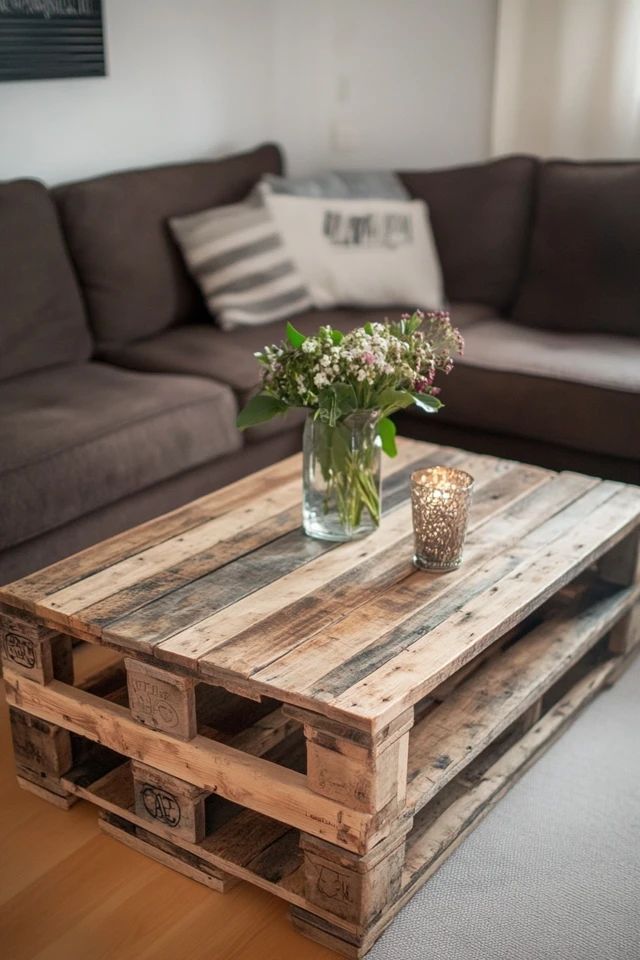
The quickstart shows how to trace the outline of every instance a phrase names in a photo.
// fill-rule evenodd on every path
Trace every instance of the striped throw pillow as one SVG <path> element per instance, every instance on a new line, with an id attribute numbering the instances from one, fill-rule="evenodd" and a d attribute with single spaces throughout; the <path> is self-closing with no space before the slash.
<path id="1" fill-rule="evenodd" d="M 257 325 L 289 317 L 312 306 L 310 295 L 275 226 L 272 218 L 259 193 L 255 191 L 247 200 L 241 203 L 214 208 L 190 215 L 170 219 L 169 223 L 189 269 L 200 288 L 210 311 L 224 330 L 246 325 Z"/>

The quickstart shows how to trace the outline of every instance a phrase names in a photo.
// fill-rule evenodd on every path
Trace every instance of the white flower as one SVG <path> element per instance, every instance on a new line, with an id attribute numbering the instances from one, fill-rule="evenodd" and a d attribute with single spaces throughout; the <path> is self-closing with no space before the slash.
<path id="1" fill-rule="evenodd" d="M 312 353 L 316 352 L 317 342 L 314 338 L 308 338 L 302 343 L 301 347 L 302 351 L 306 353 Z"/>
<path id="2" fill-rule="evenodd" d="M 324 372 L 318 372 L 314 377 L 314 382 L 317 387 L 325 386 L 328 382 L 328 378 Z"/>

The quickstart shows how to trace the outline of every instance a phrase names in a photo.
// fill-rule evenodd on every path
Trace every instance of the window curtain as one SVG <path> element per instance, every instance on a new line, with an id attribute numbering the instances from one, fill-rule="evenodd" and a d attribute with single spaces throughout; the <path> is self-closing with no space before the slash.
<path id="1" fill-rule="evenodd" d="M 497 45 L 492 126 L 492 150 L 494 154 L 521 152 L 580 159 L 640 157 L 640 0 L 499 0 Z"/>

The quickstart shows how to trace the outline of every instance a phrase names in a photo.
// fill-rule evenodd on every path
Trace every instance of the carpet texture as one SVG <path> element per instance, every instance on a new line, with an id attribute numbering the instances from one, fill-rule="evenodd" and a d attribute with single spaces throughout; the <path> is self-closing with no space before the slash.
<path id="1" fill-rule="evenodd" d="M 611 690 L 603 692 L 506 796 L 398 916 L 369 954 L 370 960 L 628 960 L 640 960 L 640 663 L 639 659 Z"/>

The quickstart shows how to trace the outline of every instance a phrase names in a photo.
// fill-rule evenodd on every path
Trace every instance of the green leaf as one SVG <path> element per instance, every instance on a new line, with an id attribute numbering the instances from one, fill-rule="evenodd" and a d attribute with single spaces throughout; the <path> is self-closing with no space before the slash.
<path id="1" fill-rule="evenodd" d="M 383 451 L 390 457 L 394 458 L 397 454 L 397 449 L 395 440 L 396 432 L 396 425 L 390 418 L 384 417 L 378 422 L 377 429 L 377 433 L 380 438 Z"/>
<path id="2" fill-rule="evenodd" d="M 299 348 L 302 344 L 307 339 L 305 335 L 296 330 L 290 322 L 287 322 L 286 331 L 287 338 L 290 344 L 295 348 Z"/>
<path id="3" fill-rule="evenodd" d="M 237 427 L 241 430 L 267 421 L 278 415 L 287 411 L 288 407 L 285 403 L 275 397 L 265 393 L 259 393 L 252 397 L 241 412 L 237 415 L 236 423 Z"/>
<path id="4" fill-rule="evenodd" d="M 339 411 L 339 417 L 343 417 L 357 409 L 358 404 L 356 394 L 354 388 L 351 384 L 337 383 L 331 384 L 331 389 L 335 392 L 337 407 Z"/>
<path id="5" fill-rule="evenodd" d="M 344 338 L 344 334 L 337 330 L 331 330 L 331 337 L 334 344 L 339 344 Z"/>
<path id="6" fill-rule="evenodd" d="M 373 327 L 371 322 L 368 322 L 364 324 L 364 330 L 366 334 L 370 336 L 373 335 Z"/>
<path id="7" fill-rule="evenodd" d="M 399 410 L 411 406 L 414 402 L 414 395 L 408 391 L 402 390 L 397 390 L 389 388 L 382 391 L 379 396 L 377 405 L 384 417 Z"/>
<path id="8" fill-rule="evenodd" d="M 428 394 L 412 393 L 413 400 L 420 410 L 426 413 L 435 413 L 443 406 L 442 402 L 437 398 Z"/>
<path id="9" fill-rule="evenodd" d="M 354 389 L 350 384 L 332 383 L 320 391 L 318 399 L 319 410 L 321 411 L 321 419 L 333 426 L 342 418 L 357 408 L 357 399 Z"/>

